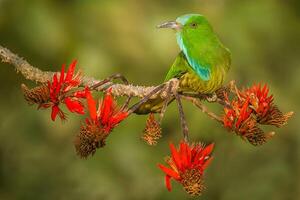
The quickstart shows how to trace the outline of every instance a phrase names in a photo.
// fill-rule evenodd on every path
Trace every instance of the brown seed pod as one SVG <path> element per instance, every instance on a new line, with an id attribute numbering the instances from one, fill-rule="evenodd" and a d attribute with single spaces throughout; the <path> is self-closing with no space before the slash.
<path id="1" fill-rule="evenodd" d="M 192 196 L 196 196 L 201 195 L 205 188 L 203 177 L 199 170 L 195 169 L 190 169 L 192 170 L 187 170 L 182 174 L 181 175 L 182 178 L 181 183 L 183 186 L 186 192 Z"/>
<path id="2" fill-rule="evenodd" d="M 260 124 L 273 125 L 277 127 L 281 127 L 287 124 L 287 122 L 289 119 L 295 113 L 293 112 L 289 112 L 285 114 L 282 113 L 277 106 L 273 106 L 266 114 L 263 118 L 259 118 L 258 121 Z"/>
<path id="3" fill-rule="evenodd" d="M 45 84 L 40 85 L 31 89 L 28 88 L 25 84 L 21 84 L 21 89 L 23 93 L 25 99 L 28 103 L 29 105 L 38 104 L 40 105 L 41 104 L 47 103 L 50 99 L 49 89 L 47 85 Z"/>
<path id="4" fill-rule="evenodd" d="M 97 148 L 100 148 L 105 146 L 105 140 L 108 135 L 104 133 L 102 129 L 97 126 L 93 124 L 89 125 L 82 125 L 79 133 L 76 137 L 74 141 L 74 143 L 77 155 L 82 158 L 86 158 L 91 155 L 92 155 L 96 152 Z"/>
<path id="5" fill-rule="evenodd" d="M 150 113 L 150 114 L 147 120 L 145 129 L 144 129 L 143 133 L 144 133 L 142 137 L 141 138 L 148 144 L 152 146 L 157 144 L 157 140 L 161 138 L 162 137 L 161 132 L 162 132 L 161 129 L 159 122 L 157 122 L 155 118 L 153 113 Z"/>

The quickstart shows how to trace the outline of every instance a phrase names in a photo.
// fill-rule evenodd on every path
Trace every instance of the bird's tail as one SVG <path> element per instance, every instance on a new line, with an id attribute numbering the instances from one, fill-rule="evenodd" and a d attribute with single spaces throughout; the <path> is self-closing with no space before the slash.
<path id="1" fill-rule="evenodd" d="M 140 106 L 135 112 L 137 114 L 143 115 L 151 113 L 160 113 L 165 103 L 165 99 L 164 101 L 161 97 L 158 97 L 154 99 L 150 99 Z M 168 104 L 172 102 L 175 99 L 172 99 L 168 101 Z"/>

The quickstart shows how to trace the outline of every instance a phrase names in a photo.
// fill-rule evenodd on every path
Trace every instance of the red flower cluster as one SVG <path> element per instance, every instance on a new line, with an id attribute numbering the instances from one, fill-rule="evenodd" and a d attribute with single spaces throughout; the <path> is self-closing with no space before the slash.
<path id="1" fill-rule="evenodd" d="M 244 122 L 249 118 L 251 114 L 253 114 L 259 117 L 264 117 L 273 105 L 273 95 L 268 96 L 269 89 L 266 83 L 263 88 L 259 85 L 255 85 L 242 91 L 237 91 L 237 99 L 235 99 L 230 102 L 227 95 L 226 100 L 231 106 L 231 108 L 224 107 L 225 114 L 224 119 L 224 126 L 228 128 L 234 128 L 239 129 L 243 122 Z"/>
<path id="2" fill-rule="evenodd" d="M 96 149 L 105 145 L 105 140 L 114 127 L 117 125 L 128 116 L 128 112 L 119 109 L 116 104 L 111 94 L 111 90 L 107 91 L 102 101 L 100 100 L 98 110 L 96 107 L 96 102 L 92 96 L 90 89 L 87 87 L 84 89 L 80 89 L 81 79 L 81 74 L 79 73 L 74 74 L 76 63 L 74 60 L 65 74 L 65 65 L 63 65 L 60 73 L 54 73 L 52 80 L 47 83 L 49 84 L 43 84 L 31 89 L 29 89 L 26 85 L 22 84 L 21 87 L 26 101 L 31 105 L 38 104 L 38 108 L 52 108 L 51 118 L 54 121 L 58 115 L 62 120 L 66 119 L 66 114 L 59 108 L 60 104 L 65 104 L 69 111 L 74 113 L 83 114 L 85 113 L 85 107 L 81 99 L 86 99 L 90 117 L 85 120 L 86 123 L 81 126 L 80 131 L 74 142 L 76 150 L 78 155 L 84 158 L 96 152 Z"/>
<path id="3" fill-rule="evenodd" d="M 59 103 L 64 103 L 67 107 L 69 111 L 74 112 L 80 114 L 84 114 L 84 106 L 78 98 L 84 98 L 84 94 L 81 92 L 71 92 L 71 89 L 77 88 L 80 84 L 80 79 L 81 77 L 79 72 L 74 76 L 74 72 L 77 61 L 76 60 L 71 63 L 66 74 L 65 73 L 65 65 L 62 65 L 62 68 L 60 74 L 54 73 L 52 82 L 48 81 L 48 85 L 50 97 L 50 102 L 41 104 L 39 107 L 45 108 L 52 107 L 51 120 L 55 121 L 57 114 L 63 121 L 66 117 L 64 113 L 59 107 Z"/>
<path id="4" fill-rule="evenodd" d="M 78 155 L 84 158 L 90 155 L 95 153 L 96 149 L 105 145 L 105 140 L 114 127 L 117 125 L 128 116 L 128 113 L 119 109 L 116 104 L 109 90 L 101 102 L 100 100 L 98 110 L 96 107 L 96 102 L 92 96 L 89 90 L 86 90 L 86 96 L 87 102 L 90 118 L 86 118 L 86 124 L 82 125 L 80 132 L 77 136 L 75 140 L 75 147 Z"/>
<path id="5" fill-rule="evenodd" d="M 265 84 L 262 88 L 261 84 L 255 85 L 255 84 L 251 87 L 240 91 L 235 87 L 235 97 L 230 101 L 227 94 L 224 95 L 226 103 L 231 106 L 224 108 L 224 112 L 223 121 L 224 127 L 234 131 L 239 135 L 246 138 L 251 144 L 256 145 L 260 145 L 266 142 L 268 138 L 272 137 L 274 135 L 274 131 L 266 135 L 258 126 L 258 124 L 262 124 L 273 125 L 279 127 L 285 124 L 290 117 L 293 113 L 288 113 L 284 115 L 273 103 L 273 95 L 269 95 L 269 87 Z"/>
<path id="6" fill-rule="evenodd" d="M 167 190 L 171 191 L 171 186 L 170 179 L 172 178 L 182 184 L 186 192 L 194 196 L 200 194 L 205 188 L 203 178 L 203 173 L 211 161 L 213 157 L 211 157 L 212 149 L 213 151 L 214 144 L 211 144 L 204 148 L 202 144 L 191 145 L 181 140 L 179 149 L 177 150 L 171 142 L 170 146 L 171 154 L 171 158 L 167 158 L 166 162 L 171 168 L 165 166 L 161 164 L 158 165 L 161 170 L 166 174 L 165 178 Z"/>

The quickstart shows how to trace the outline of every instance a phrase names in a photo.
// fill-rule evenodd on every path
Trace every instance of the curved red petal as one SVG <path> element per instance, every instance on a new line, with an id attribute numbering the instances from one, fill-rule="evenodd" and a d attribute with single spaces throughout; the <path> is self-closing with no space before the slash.
<path id="1" fill-rule="evenodd" d="M 60 81 L 59 81 L 61 85 L 64 81 L 65 69 L 65 64 L 63 64 L 61 70 L 60 77 Z"/>
<path id="2" fill-rule="evenodd" d="M 211 144 L 205 147 L 202 151 L 203 156 L 205 157 L 211 154 L 212 151 L 214 147 L 214 143 L 211 143 Z"/>
<path id="3" fill-rule="evenodd" d="M 170 144 L 170 148 L 172 156 L 172 158 L 177 168 L 181 171 L 182 169 L 182 164 L 180 156 L 175 147 L 171 142 Z"/>
<path id="4" fill-rule="evenodd" d="M 70 65 L 68 69 L 65 81 L 67 82 L 71 81 L 73 76 L 74 72 L 77 62 L 77 60 L 74 60 Z"/>
<path id="5" fill-rule="evenodd" d="M 57 73 L 56 72 L 53 76 L 53 87 L 56 87 L 58 83 Z"/>
<path id="6" fill-rule="evenodd" d="M 261 94 L 261 83 L 260 83 L 256 86 L 255 84 L 254 87 L 254 91 L 256 91 L 258 96 L 262 95 Z"/>
<path id="7" fill-rule="evenodd" d="M 86 98 L 86 89 L 82 90 L 74 92 L 73 96 L 77 97 L 78 98 Z"/>
<path id="8" fill-rule="evenodd" d="M 251 112 L 247 112 L 247 110 L 249 103 L 249 97 L 244 103 L 241 109 L 239 118 L 238 119 L 236 123 L 236 128 L 238 128 L 242 122 L 246 119 L 247 119 Z"/>
<path id="9" fill-rule="evenodd" d="M 50 94 L 51 98 L 55 98 L 56 96 L 57 91 L 56 93 L 58 86 L 58 80 L 56 72 L 53 76 L 53 80 L 51 86 Z"/>
<path id="10" fill-rule="evenodd" d="M 55 121 L 57 115 L 60 110 L 58 106 L 56 105 L 52 106 L 52 108 L 51 117 L 52 121 Z"/>
<path id="11" fill-rule="evenodd" d="M 78 113 L 79 114 L 84 114 L 84 107 L 82 103 L 80 101 L 72 99 L 70 97 L 66 97 L 68 98 L 65 98 L 65 103 L 66 105 L 69 110 L 69 111 Z"/>
<path id="12" fill-rule="evenodd" d="M 111 124 L 109 125 L 113 127 L 116 125 L 126 118 L 128 115 L 128 113 L 126 112 L 120 112 L 110 118 L 107 124 Z"/>
<path id="13" fill-rule="evenodd" d="M 179 151 L 182 163 L 182 167 L 185 168 L 189 167 L 188 166 L 187 151 L 187 147 L 188 145 L 183 141 L 181 141 L 180 146 L 180 153 Z"/>
<path id="14" fill-rule="evenodd" d="M 92 96 L 90 91 L 88 90 L 86 91 L 86 95 L 87 103 L 91 119 L 95 121 L 97 118 L 96 103 Z"/>
<path id="15" fill-rule="evenodd" d="M 165 180 L 166 188 L 169 190 L 167 191 L 171 191 L 172 190 L 171 185 L 171 179 L 170 181 L 171 177 L 167 175 L 165 176 Z"/>
<path id="16" fill-rule="evenodd" d="M 178 173 L 177 173 L 173 170 L 164 166 L 165 165 L 159 164 L 158 163 L 158 167 L 167 175 L 171 177 L 172 177 L 177 180 L 181 178 L 180 177 Z"/>
<path id="17" fill-rule="evenodd" d="M 101 117 L 101 123 L 103 124 L 107 124 L 112 114 L 113 98 L 110 93 L 109 91 L 108 93 L 106 93 L 101 106 L 101 114 L 100 119 Z"/>

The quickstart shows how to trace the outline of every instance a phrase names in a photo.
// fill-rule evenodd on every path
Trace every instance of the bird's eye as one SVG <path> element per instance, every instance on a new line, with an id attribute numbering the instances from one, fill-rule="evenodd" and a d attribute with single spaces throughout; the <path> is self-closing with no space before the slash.
<path id="1" fill-rule="evenodd" d="M 192 23 L 189 25 L 193 28 L 196 28 L 197 26 L 197 24 L 196 23 Z"/>

